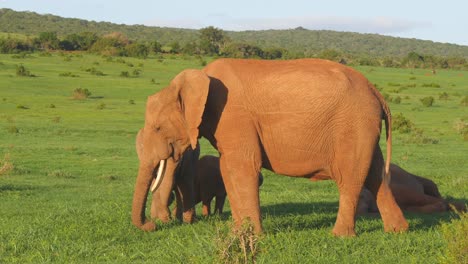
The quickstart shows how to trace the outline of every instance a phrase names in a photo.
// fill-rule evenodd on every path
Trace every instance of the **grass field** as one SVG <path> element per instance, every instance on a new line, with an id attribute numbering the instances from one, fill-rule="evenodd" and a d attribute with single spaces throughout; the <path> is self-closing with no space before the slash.
<path id="1" fill-rule="evenodd" d="M 138 164 L 134 144 L 136 132 L 143 124 L 146 97 L 164 87 L 177 73 L 186 68 L 201 68 L 200 60 L 175 56 L 142 60 L 129 58 L 107 58 L 91 55 L 67 54 L 34 54 L 23 57 L 2 54 L 0 61 L 0 263 L 38 263 L 42 262 L 83 263 L 109 262 L 118 263 L 148 262 L 155 263 L 219 263 L 219 240 L 227 235 L 231 220 L 229 204 L 221 217 L 203 218 L 191 225 L 179 223 L 159 224 L 157 232 L 145 233 L 135 228 L 130 221 L 131 202 Z M 410 231 L 404 234 L 385 234 L 380 218 L 360 217 L 357 221 L 358 236 L 354 238 L 335 238 L 331 234 L 338 206 L 338 193 L 333 181 L 312 183 L 305 179 L 294 179 L 263 171 L 265 180 L 260 192 L 263 221 L 265 233 L 259 238 L 257 263 L 431 263 L 448 262 L 451 253 L 445 249 L 452 243 L 445 232 L 455 223 L 468 220 L 449 213 L 428 215 L 405 214 L 410 224 Z M 390 103 L 394 117 L 400 113 L 413 123 L 409 133 L 394 132 L 393 161 L 413 173 L 430 178 L 438 184 L 442 195 L 466 203 L 468 198 L 468 143 L 460 132 L 468 125 L 468 108 L 459 104 L 468 93 L 468 72 L 439 70 L 435 76 L 428 70 L 357 67 L 364 74 L 395 102 L 400 97 L 400 103 Z M 92 95 L 86 100 L 72 99 L 73 91 L 78 88 L 88 89 Z M 202 154 L 217 153 L 206 141 L 202 140 Z M 419 99 L 430 96 L 436 98 L 432 107 L 425 107 Z M 23 65 L 32 77 L 16 75 L 18 65 Z M 447 93 L 448 99 L 438 99 L 443 92 Z"/>

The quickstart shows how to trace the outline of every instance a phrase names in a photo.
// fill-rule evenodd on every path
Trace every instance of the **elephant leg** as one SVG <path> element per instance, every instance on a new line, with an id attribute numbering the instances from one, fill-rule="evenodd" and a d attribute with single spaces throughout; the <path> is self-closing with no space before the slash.
<path id="1" fill-rule="evenodd" d="M 206 196 L 202 198 L 202 215 L 205 216 L 205 217 L 210 215 L 211 213 L 211 202 L 213 197 L 209 196 Z"/>
<path id="2" fill-rule="evenodd" d="M 441 212 L 448 211 L 448 203 L 443 200 L 443 199 L 424 194 L 425 193 L 419 193 L 405 185 L 401 184 L 391 184 L 390 186 L 397 203 L 405 210 L 413 212 L 424 213 Z"/>
<path id="3" fill-rule="evenodd" d="M 360 191 L 361 191 L 364 180 L 359 185 L 359 182 L 353 184 L 344 182 L 341 188 L 339 185 L 339 207 L 336 221 L 332 233 L 336 236 L 355 236 L 356 234 L 354 229 L 355 227 L 355 221 L 356 213 L 358 205 Z"/>
<path id="4" fill-rule="evenodd" d="M 259 196 L 259 187 L 258 189 L 259 179 L 258 174 L 260 170 L 260 150 L 257 156 L 252 154 L 256 152 L 252 152 L 246 151 L 251 155 L 246 154 L 245 149 L 241 148 L 244 151 L 234 151 L 221 153 L 220 164 L 222 176 L 230 203 L 235 226 L 236 228 L 240 228 L 245 220 L 250 221 L 254 228 L 254 232 L 259 233 L 262 231 L 260 215 Z"/>
<path id="5" fill-rule="evenodd" d="M 371 164 L 375 146 L 369 144 L 369 139 L 355 134 L 351 133 L 342 139 L 339 144 L 342 149 L 349 150 L 354 149 L 348 152 L 337 155 L 331 168 L 332 177 L 336 182 L 339 192 L 339 206 L 336 221 L 332 233 L 336 236 L 356 236 L 355 229 L 356 214 L 359 202 L 359 198 L 368 174 L 369 168 Z M 360 138 L 365 138 L 361 142 Z"/>
<path id="6" fill-rule="evenodd" d="M 180 221 L 184 220 L 182 218 L 183 206 L 182 197 L 178 188 L 175 188 L 174 193 L 175 191 L 175 205 L 172 212 L 173 217 Z"/>
<path id="7" fill-rule="evenodd" d="M 408 224 L 400 208 L 396 202 L 388 182 L 383 181 L 383 175 L 385 172 L 385 168 L 383 156 L 379 146 L 377 144 L 373 157 L 368 176 L 366 180 L 365 185 L 374 195 L 376 198 L 377 206 L 381 215 L 384 225 L 384 230 L 387 232 L 400 232 L 408 230 Z"/>
<path id="8" fill-rule="evenodd" d="M 225 194 L 221 195 L 217 195 L 216 198 L 215 209 L 214 213 L 220 215 L 221 215 L 223 210 L 224 205 L 226 196 Z"/>

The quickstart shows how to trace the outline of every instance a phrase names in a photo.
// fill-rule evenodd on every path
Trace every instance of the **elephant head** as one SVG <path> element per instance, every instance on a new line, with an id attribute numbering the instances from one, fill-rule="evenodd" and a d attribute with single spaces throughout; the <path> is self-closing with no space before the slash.
<path id="1" fill-rule="evenodd" d="M 144 127 L 141 132 L 142 143 L 138 175 L 136 181 L 132 206 L 132 221 L 135 226 L 146 231 L 153 231 L 156 227 L 154 223 L 146 219 L 145 213 L 147 196 L 152 182 L 156 178 L 151 188 L 153 192 L 160 185 L 164 177 L 172 177 L 183 154 L 189 148 L 196 149 L 200 126 L 208 94 L 210 80 L 206 74 L 199 70 L 185 70 L 179 74 L 171 81 L 170 85 L 154 95 L 148 97 L 147 101 Z M 157 175 L 152 173 L 157 170 Z"/>

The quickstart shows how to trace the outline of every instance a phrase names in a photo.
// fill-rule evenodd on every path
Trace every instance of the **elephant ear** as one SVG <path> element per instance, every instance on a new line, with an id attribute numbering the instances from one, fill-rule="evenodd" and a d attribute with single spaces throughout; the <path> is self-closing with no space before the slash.
<path id="1" fill-rule="evenodd" d="M 202 120 L 202 116 L 204 111 L 209 89 L 210 79 L 202 70 L 184 70 L 173 79 L 172 83 L 176 88 L 179 103 L 185 118 L 191 145 L 193 150 L 197 147 L 197 143 L 199 132 L 199 126 Z"/>

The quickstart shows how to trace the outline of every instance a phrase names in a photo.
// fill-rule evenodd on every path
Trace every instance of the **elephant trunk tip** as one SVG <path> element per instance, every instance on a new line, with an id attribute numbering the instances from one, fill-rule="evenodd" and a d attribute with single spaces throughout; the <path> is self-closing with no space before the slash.
<path id="1" fill-rule="evenodd" d="M 134 223 L 136 227 L 137 226 L 140 229 L 147 232 L 155 231 L 156 229 L 156 224 L 154 222 L 150 221 L 146 221 L 143 223 Z"/>

